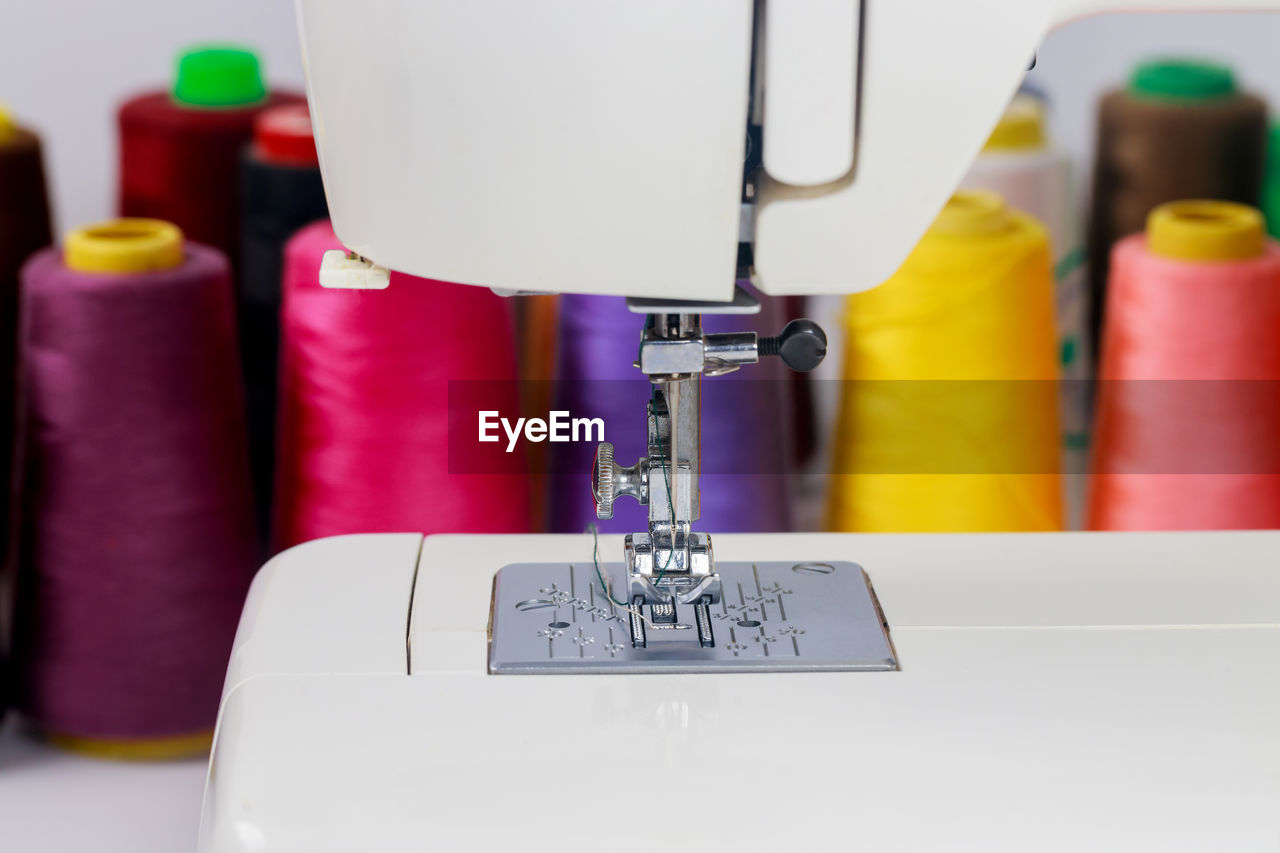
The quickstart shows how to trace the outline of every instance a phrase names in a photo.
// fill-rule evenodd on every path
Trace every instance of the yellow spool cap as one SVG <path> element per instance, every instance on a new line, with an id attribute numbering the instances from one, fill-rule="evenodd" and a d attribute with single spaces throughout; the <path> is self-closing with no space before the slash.
<path id="1" fill-rule="evenodd" d="M 200 732 L 153 739 L 122 739 L 118 740 L 90 738 L 52 733 L 46 733 L 45 738 L 54 745 L 68 751 L 95 758 L 123 761 L 168 761 L 194 757 L 208 754 L 212 746 L 213 732 L 209 730 Z"/>
<path id="2" fill-rule="evenodd" d="M 1002 233 L 1013 227 L 1015 223 L 1009 209 L 1000 195 L 986 190 L 961 190 L 954 194 L 937 217 L 930 230 L 932 234 L 950 237 L 968 238 L 979 237 Z"/>
<path id="3" fill-rule="evenodd" d="M 999 152 L 1027 151 L 1045 148 L 1046 144 L 1043 109 L 1040 100 L 1030 95 L 1018 95 L 1012 101 L 984 146 L 984 152 Z"/>
<path id="4" fill-rule="evenodd" d="M 67 267 L 78 271 L 100 273 L 132 273 L 164 270 L 179 266 L 183 259 L 183 235 L 178 227 L 162 220 L 138 218 L 121 218 L 77 229 L 69 233 L 65 241 L 64 258 Z"/>
<path id="5" fill-rule="evenodd" d="M 1212 200 L 1190 200 L 1167 203 L 1156 208 L 1148 215 L 1146 230 L 1148 248 L 1154 254 L 1170 259 L 1205 262 L 1221 262 L 1254 258 L 1263 254 L 1266 246 L 1265 225 L 1260 211 L 1246 205 Z"/>
<path id="6" fill-rule="evenodd" d="M 3 104 L 0 104 L 0 140 L 4 140 L 13 134 L 17 129 L 16 124 L 10 113 Z"/>

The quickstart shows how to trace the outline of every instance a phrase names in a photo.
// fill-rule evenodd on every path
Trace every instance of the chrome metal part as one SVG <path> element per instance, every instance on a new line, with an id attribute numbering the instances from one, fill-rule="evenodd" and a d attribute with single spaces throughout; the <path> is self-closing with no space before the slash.
<path id="1" fill-rule="evenodd" d="M 857 564 L 846 562 L 814 563 L 767 562 L 721 564 L 719 573 L 725 591 L 717 603 L 700 598 L 682 619 L 680 606 L 640 618 L 635 610 L 614 605 L 600 586 L 592 562 L 572 564 L 515 564 L 502 568 L 495 577 L 489 639 L 489 672 L 497 674 L 520 674 L 826 671 L 890 671 L 899 668 L 889 633 L 868 577 Z M 601 567 L 617 589 L 628 570 L 619 564 Z M 639 605 L 643 596 L 621 596 Z M 642 642 L 632 644 L 632 633 L 639 633 Z"/>
<path id="2" fill-rule="evenodd" d="M 643 458 L 630 467 L 620 467 L 614 461 L 614 445 L 609 442 L 603 442 L 598 446 L 594 467 L 592 490 L 595 501 L 597 519 L 609 519 L 613 517 L 613 504 L 617 497 L 630 496 L 643 505 L 648 502 L 648 458 Z"/>
<path id="3" fill-rule="evenodd" d="M 695 606 L 695 615 L 699 644 L 703 647 L 714 647 L 714 638 L 711 626 L 710 607 L 711 601 L 709 596 L 703 596 Z"/>
<path id="4" fill-rule="evenodd" d="M 709 535 L 701 532 L 681 532 L 676 539 L 674 549 L 669 546 L 655 549 L 651 536 L 644 533 L 628 534 L 625 539 L 624 552 L 629 570 L 629 595 L 643 595 L 648 602 L 663 602 L 673 600 L 679 604 L 688 604 L 698 601 L 702 595 L 710 595 L 713 602 L 718 601 L 721 585 L 717 574 Z"/>
<path id="5" fill-rule="evenodd" d="M 713 559 L 710 537 L 690 530 L 700 516 L 700 377 L 721 375 L 758 361 L 764 353 L 786 355 L 788 364 L 816 365 L 825 354 L 825 335 L 810 321 L 793 321 L 778 338 L 761 338 L 754 332 L 704 334 L 700 313 L 757 313 L 759 301 L 738 286 L 731 304 L 628 299 L 629 310 L 647 314 L 636 365 L 655 386 L 648 407 L 648 454 L 628 469 L 615 464 L 612 444 L 602 443 L 598 449 L 592 478 L 598 519 L 612 518 L 614 499 L 627 494 L 648 505 L 648 532 L 629 534 L 625 539 L 628 599 L 649 610 L 648 620 L 630 617 L 630 647 L 647 648 L 646 630 L 678 627 L 678 608 L 692 605 L 700 646 L 715 647 L 713 620 L 706 615 L 721 600 L 722 584 Z"/>
<path id="6" fill-rule="evenodd" d="M 629 312 L 648 315 L 659 314 L 674 314 L 684 312 L 692 312 L 700 314 L 722 314 L 752 315 L 760 312 L 761 307 L 758 299 L 740 286 L 735 286 L 732 299 L 727 302 L 711 302 L 629 297 L 626 302 Z"/>
<path id="7" fill-rule="evenodd" d="M 647 640 L 643 615 L 643 609 L 645 602 L 643 596 L 636 596 L 631 599 L 631 606 L 628 612 L 628 621 L 631 633 L 631 648 L 642 649 L 647 648 Z M 554 649 L 553 644 L 549 644 L 548 651 L 549 658 L 554 656 Z M 611 629 L 609 635 L 611 647 L 613 644 L 613 633 Z M 493 662 L 492 653 L 492 638 L 491 641 L 491 671 Z M 570 573 L 575 569 L 570 566 Z M 612 602 L 609 603 L 612 611 Z"/>
<path id="8" fill-rule="evenodd" d="M 646 330 L 640 349 L 640 370 L 647 375 L 671 375 L 694 374 L 700 372 L 705 361 L 705 347 L 702 338 L 685 340 L 658 337 L 653 332 Z"/>
<path id="9" fill-rule="evenodd" d="M 704 359 L 702 372 L 704 376 L 717 376 L 737 370 L 741 365 L 757 363 L 759 359 L 758 344 L 758 336 L 756 332 L 743 332 L 705 335 Z"/>
<path id="10" fill-rule="evenodd" d="M 642 337 L 638 367 L 644 374 L 657 377 L 683 377 L 700 373 L 709 376 L 719 375 L 730 372 L 745 364 L 753 364 L 759 361 L 758 335 L 754 332 L 711 334 L 692 339 L 672 339 L 658 336 L 653 330 L 646 330 Z"/>

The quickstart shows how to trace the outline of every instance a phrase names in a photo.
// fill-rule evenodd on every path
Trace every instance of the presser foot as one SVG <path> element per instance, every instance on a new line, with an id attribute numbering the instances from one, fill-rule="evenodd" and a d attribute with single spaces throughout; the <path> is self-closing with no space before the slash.
<path id="1" fill-rule="evenodd" d="M 644 596 L 638 594 L 631 597 L 630 604 L 629 623 L 633 648 L 642 649 L 647 647 L 645 607 L 649 608 L 648 623 L 656 630 L 696 630 L 696 637 L 700 648 L 714 647 L 714 635 L 711 623 L 710 607 L 713 602 L 710 595 L 703 595 L 693 605 L 694 625 L 679 623 L 677 616 L 677 605 L 672 598 L 648 604 Z"/>
<path id="2" fill-rule="evenodd" d="M 694 604 L 709 595 L 712 605 L 720 600 L 721 588 L 720 577 L 716 570 L 710 535 L 694 531 L 681 539 L 682 547 L 676 547 L 673 554 L 669 549 L 656 548 L 649 533 L 628 534 L 624 541 L 624 554 L 628 568 L 628 586 L 629 600 L 640 594 L 649 605 L 671 600 L 677 604 Z"/>

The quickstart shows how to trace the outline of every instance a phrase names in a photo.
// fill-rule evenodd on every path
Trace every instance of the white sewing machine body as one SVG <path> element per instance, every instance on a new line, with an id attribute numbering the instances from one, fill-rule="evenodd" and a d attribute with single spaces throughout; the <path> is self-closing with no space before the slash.
<path id="1" fill-rule="evenodd" d="M 728 850 L 1234 851 L 1275 853 L 1280 799 L 1280 532 L 1176 534 L 876 535 L 717 535 L 721 564 L 843 560 L 866 569 L 888 625 L 893 654 L 864 671 L 494 674 L 489 661 L 496 572 L 510 564 L 544 563 L 557 573 L 591 565 L 586 537 L 367 535 L 309 542 L 279 556 L 260 572 L 246 605 L 223 696 L 202 819 L 202 852 Z M 894 271 L 951 193 L 1018 85 L 1041 37 L 1056 24 L 1117 5 L 1116 0 L 650 0 L 636 4 L 584 0 L 297 0 L 308 91 L 330 208 L 338 237 L 372 263 L 422 276 L 497 287 L 725 302 L 731 297 L 740 240 L 753 243 L 755 283 L 766 293 L 843 293 L 874 287 Z M 1270 8 L 1275 0 L 1128 0 L 1127 9 Z M 749 112 L 764 136 L 762 168 L 744 207 L 743 170 Z M 795 640 L 794 627 L 771 610 L 758 635 Z M 596 502 L 621 481 L 597 467 Z M 573 629 L 547 625 L 550 658 Z M 603 538 L 602 560 L 617 560 L 621 537 Z M 583 660 L 607 649 L 579 634 Z M 683 369 L 662 380 L 670 402 Z"/>
<path id="2" fill-rule="evenodd" d="M 316 140 L 336 234 L 350 249 L 384 267 L 437 279 L 511 289 L 726 301 L 731 298 L 740 236 L 754 243 L 754 284 L 769 294 L 849 293 L 877 286 L 896 270 L 958 184 L 1024 76 L 1042 38 L 1057 25 L 1103 11 L 1275 8 L 1276 0 L 652 0 L 641 3 L 601 3 L 596 0 L 486 0 L 477 4 L 431 0 L 296 0 Z M 744 210 L 742 184 L 748 117 L 762 128 L 763 160 L 750 207 Z"/>
<path id="3" fill-rule="evenodd" d="M 865 566 L 887 617 L 900 671 L 868 672 L 588 675 L 497 675 L 487 672 L 487 646 L 493 574 L 505 564 L 590 558 L 590 540 L 581 536 L 466 536 L 370 535 L 321 540 L 286 551 L 261 571 L 250 595 L 227 679 L 206 796 L 201 851 L 645 850 L 657 843 L 674 850 L 923 850 L 1274 851 L 1280 798 L 1280 572 L 1280 532 L 1249 533 L 973 535 L 727 535 L 716 538 L 721 560 L 839 559 Z M 617 553 L 616 536 L 601 541 L 602 553 Z"/>

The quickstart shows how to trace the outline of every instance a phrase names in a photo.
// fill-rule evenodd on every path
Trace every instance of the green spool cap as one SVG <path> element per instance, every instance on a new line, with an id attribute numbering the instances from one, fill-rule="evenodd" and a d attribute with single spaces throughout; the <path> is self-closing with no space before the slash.
<path id="1" fill-rule="evenodd" d="M 243 48 L 224 46 L 203 46 L 189 49 L 179 54 L 173 92 L 174 99 L 182 104 L 201 107 L 232 107 L 252 104 L 263 100 L 267 93 L 262 79 L 259 59 L 253 51 Z"/>
<path id="2" fill-rule="evenodd" d="M 1130 82 L 1130 92 L 1138 97 L 1200 101 L 1226 97 L 1236 93 L 1236 84 L 1233 71 L 1228 67 L 1212 63 L 1186 60 L 1157 60 L 1140 65 L 1135 69 Z"/>
<path id="3" fill-rule="evenodd" d="M 1267 223 L 1268 233 L 1273 237 L 1280 239 L 1280 124 L 1272 124 L 1268 137 L 1268 146 L 1265 175 L 1262 192 L 1262 210 Z"/>

